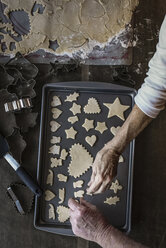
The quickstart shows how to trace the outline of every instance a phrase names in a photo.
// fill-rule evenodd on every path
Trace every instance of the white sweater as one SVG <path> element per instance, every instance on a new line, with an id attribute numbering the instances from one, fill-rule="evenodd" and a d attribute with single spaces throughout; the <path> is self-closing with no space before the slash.
<path id="1" fill-rule="evenodd" d="M 165 108 L 166 98 L 166 15 L 160 30 L 159 41 L 156 52 L 151 60 L 150 59 L 149 66 L 149 70 L 147 74 L 148 76 L 146 77 L 144 82 L 138 92 L 138 93 L 135 98 L 135 102 L 138 107 L 147 115 L 152 118 L 155 118 L 159 113 L 159 112 Z"/>

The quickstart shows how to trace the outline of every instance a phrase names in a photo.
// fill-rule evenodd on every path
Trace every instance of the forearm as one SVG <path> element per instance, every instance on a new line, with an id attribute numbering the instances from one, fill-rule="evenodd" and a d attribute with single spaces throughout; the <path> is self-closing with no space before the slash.
<path id="1" fill-rule="evenodd" d="M 133 108 L 133 109 L 121 128 L 119 130 L 115 137 L 109 142 L 106 145 L 107 148 L 111 148 L 115 150 L 117 153 L 121 154 L 129 142 L 135 138 L 153 119 L 146 115 L 139 109 L 137 105 L 136 104 Z"/>
<path id="2" fill-rule="evenodd" d="M 141 244 L 137 243 L 136 242 L 132 240 L 124 234 L 119 231 L 111 226 L 109 226 L 106 231 L 102 234 L 97 243 L 102 247 L 105 248 L 112 248 L 110 247 L 117 248 L 145 248 L 145 246 Z"/>

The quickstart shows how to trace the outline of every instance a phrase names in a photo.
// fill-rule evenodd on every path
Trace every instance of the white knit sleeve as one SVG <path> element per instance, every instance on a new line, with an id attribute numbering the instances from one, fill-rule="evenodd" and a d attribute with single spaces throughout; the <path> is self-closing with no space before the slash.
<path id="1" fill-rule="evenodd" d="M 166 15 L 160 30 L 159 41 L 156 52 L 151 60 L 150 59 L 149 66 L 149 70 L 147 74 L 148 76 L 146 77 L 144 82 L 142 86 L 139 90 L 138 93 L 135 98 L 135 102 L 138 107 L 147 115 L 152 118 L 154 118 L 158 115 L 161 110 L 165 108 L 166 98 Z"/>

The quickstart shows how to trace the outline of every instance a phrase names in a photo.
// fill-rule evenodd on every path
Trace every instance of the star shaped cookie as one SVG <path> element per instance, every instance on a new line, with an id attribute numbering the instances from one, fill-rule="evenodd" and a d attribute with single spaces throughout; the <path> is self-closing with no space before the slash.
<path id="1" fill-rule="evenodd" d="M 121 120 L 125 120 L 124 115 L 124 111 L 125 111 L 131 106 L 126 105 L 122 105 L 120 102 L 119 98 L 117 97 L 113 103 L 112 104 L 108 103 L 103 103 L 103 105 L 107 107 L 109 110 L 107 119 L 108 118 L 110 118 L 114 116 L 118 116 Z"/>
<path id="2" fill-rule="evenodd" d="M 95 130 L 99 131 L 101 134 L 106 130 L 107 130 L 107 126 L 106 126 L 105 122 L 97 122 L 97 126 L 96 126 Z"/>
<path id="3" fill-rule="evenodd" d="M 89 131 L 90 129 L 94 128 L 94 124 L 93 126 L 94 120 L 90 120 L 86 118 L 84 124 L 81 126 L 83 127 L 87 130 L 85 131 Z"/>
<path id="4" fill-rule="evenodd" d="M 71 106 L 70 110 L 73 114 L 74 115 L 79 114 L 77 113 L 81 113 L 81 106 L 75 103 L 73 103 L 72 108 Z"/>
<path id="5" fill-rule="evenodd" d="M 77 131 L 72 127 L 69 129 L 65 130 L 66 134 L 66 138 L 69 139 L 69 138 L 74 139 L 75 139 L 75 137 L 77 133 Z"/>

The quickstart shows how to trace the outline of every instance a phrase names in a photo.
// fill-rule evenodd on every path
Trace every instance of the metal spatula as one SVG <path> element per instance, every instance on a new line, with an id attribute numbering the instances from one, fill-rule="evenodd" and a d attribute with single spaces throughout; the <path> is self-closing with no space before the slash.
<path id="1" fill-rule="evenodd" d="M 20 178 L 34 194 L 38 196 L 41 196 L 42 192 L 41 188 L 39 186 L 25 170 L 24 168 L 20 166 L 20 165 L 9 153 L 9 146 L 5 138 L 0 134 L 0 158 L 5 158 L 6 160 L 12 167 L 16 172 L 17 174 Z"/>

